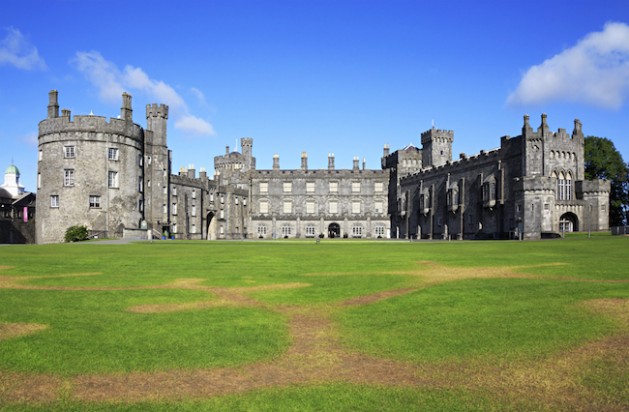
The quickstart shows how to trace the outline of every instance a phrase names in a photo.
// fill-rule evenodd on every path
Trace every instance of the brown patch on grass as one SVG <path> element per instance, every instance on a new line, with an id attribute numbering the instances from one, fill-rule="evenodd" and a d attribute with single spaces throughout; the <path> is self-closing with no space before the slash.
<path id="1" fill-rule="evenodd" d="M 18 403 L 32 403 L 51 402 L 57 400 L 61 394 L 64 380 L 60 377 L 41 374 L 29 374 L 0 371 L 0 406 L 9 402 Z"/>
<path id="2" fill-rule="evenodd" d="M 612 317 L 620 322 L 625 328 L 629 328 L 629 299 L 622 299 L 618 298 L 616 299 L 596 299 L 587 301 L 583 303 L 584 306 L 596 312 L 605 314 Z"/>
<path id="3" fill-rule="evenodd" d="M 48 325 L 43 324 L 31 323 L 0 323 L 0 341 L 6 339 L 7 339 L 33 334 L 48 328 Z"/>
<path id="4" fill-rule="evenodd" d="M 404 295 L 417 290 L 417 288 L 403 288 L 394 290 L 380 292 L 365 296 L 361 296 L 354 298 L 349 299 L 342 302 L 342 306 L 352 306 L 369 304 L 393 297 L 398 296 Z"/>

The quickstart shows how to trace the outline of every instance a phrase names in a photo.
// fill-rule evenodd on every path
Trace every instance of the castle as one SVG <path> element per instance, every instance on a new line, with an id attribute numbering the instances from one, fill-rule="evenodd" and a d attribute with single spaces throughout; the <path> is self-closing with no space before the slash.
<path id="1" fill-rule="evenodd" d="M 302 153 L 300 169 L 281 170 L 279 156 L 274 155 L 272 170 L 258 170 L 253 152 L 253 138 L 241 138 L 241 152 L 227 150 L 224 155 L 214 157 L 214 177 L 191 166 L 173 174 L 171 153 L 167 144 L 168 105 L 146 105 L 146 128 L 133 122 L 132 96 L 123 93 L 120 117 L 108 119 L 92 115 L 73 116 L 68 109 L 59 111 L 58 92 L 49 92 L 48 117 L 39 123 L 36 236 L 38 243 L 61 242 L 68 226 L 85 224 L 94 236 L 139 238 L 158 237 L 181 239 L 306 238 L 322 237 L 466 239 L 479 238 L 539 238 L 548 233 L 585 230 L 608 230 L 609 182 L 584 180 L 583 159 L 584 137 L 578 119 L 570 136 L 564 129 L 550 133 L 544 114 L 538 131 L 533 131 L 526 115 L 521 137 L 502 137 L 500 149 L 452 161 L 453 132 L 432 128 L 421 135 L 421 150 L 411 145 L 392 153 L 385 145 L 381 169 L 367 169 L 355 157 L 352 169 L 335 169 L 334 154 L 329 153 L 327 169 L 309 169 L 307 152 Z"/>

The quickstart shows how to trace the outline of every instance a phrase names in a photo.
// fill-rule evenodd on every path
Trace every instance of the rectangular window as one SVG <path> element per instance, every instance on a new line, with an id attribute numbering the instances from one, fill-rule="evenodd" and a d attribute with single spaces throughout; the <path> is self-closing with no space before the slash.
<path id="1" fill-rule="evenodd" d="M 167 187 L 165 186 L 163 186 L 163 194 L 166 195 L 167 193 Z"/>
<path id="2" fill-rule="evenodd" d="M 171 190 L 172 196 L 177 196 L 177 188 L 176 186 L 172 186 Z"/>
<path id="3" fill-rule="evenodd" d="M 374 203 L 375 213 L 379 214 L 382 213 L 383 213 L 383 202 L 381 201 L 377 201 Z"/>
<path id="4" fill-rule="evenodd" d="M 259 189 L 260 193 L 268 193 L 268 182 L 260 182 L 259 185 Z"/>
<path id="5" fill-rule="evenodd" d="M 332 214 L 337 214 L 338 212 L 338 205 L 337 201 L 330 201 L 329 204 L 329 213 Z"/>
<path id="6" fill-rule="evenodd" d="M 172 231 L 173 235 L 175 233 L 177 233 L 177 224 L 173 224 L 172 227 Z"/>
<path id="7" fill-rule="evenodd" d="M 292 213 L 292 202 L 290 201 L 284 201 L 283 204 L 283 213 L 288 214 Z"/>
<path id="8" fill-rule="evenodd" d="M 38 159 L 40 162 L 43 158 L 43 151 L 41 150 L 39 150 L 38 155 Z"/>
<path id="9" fill-rule="evenodd" d="M 385 227 L 381 225 L 379 225 L 375 227 L 375 235 L 379 237 L 383 237 L 385 234 Z"/>
<path id="10" fill-rule="evenodd" d="M 111 188 L 118 188 L 118 172 L 114 171 L 109 171 L 108 174 L 108 187 Z"/>
<path id="11" fill-rule="evenodd" d="M 306 182 L 306 192 L 309 193 L 314 193 L 315 191 L 315 182 Z"/>
<path id="12" fill-rule="evenodd" d="M 74 169 L 65 169 L 64 172 L 64 186 L 74 186 L 75 182 L 75 176 Z"/>
<path id="13" fill-rule="evenodd" d="M 305 235 L 308 237 L 314 237 L 315 235 L 315 226 L 313 225 L 309 225 L 305 227 Z"/>
<path id="14" fill-rule="evenodd" d="M 313 201 L 307 201 L 306 204 L 306 213 L 309 214 L 314 214 L 315 212 L 315 202 Z"/>
<path id="15" fill-rule="evenodd" d="M 360 201 L 352 201 L 352 213 L 357 214 L 359 214 L 361 211 L 361 205 Z"/>
<path id="16" fill-rule="evenodd" d="M 219 218 L 221 219 L 225 219 L 225 210 L 221 209 L 219 212 Z"/>
<path id="17" fill-rule="evenodd" d="M 352 229 L 352 236 L 355 237 L 362 237 L 362 234 L 363 230 L 362 226 L 353 226 Z"/>
<path id="18" fill-rule="evenodd" d="M 75 158 L 75 146 L 64 146 L 64 157 L 67 158 Z"/>
<path id="19" fill-rule="evenodd" d="M 259 236 L 265 236 L 267 233 L 267 226 L 261 224 L 257 226 L 257 232 Z"/>
<path id="20" fill-rule="evenodd" d="M 89 198 L 89 207 L 92 208 L 100 208 L 101 206 L 101 197 L 96 195 L 90 195 Z"/>
<path id="21" fill-rule="evenodd" d="M 281 232 L 283 236 L 287 236 L 291 235 L 292 231 L 292 227 L 289 225 L 285 225 L 281 227 Z"/>
<path id="22" fill-rule="evenodd" d="M 196 232 L 196 225 L 194 222 L 191 226 L 190 232 L 191 234 L 195 234 Z"/>
<path id="23" fill-rule="evenodd" d="M 51 195 L 50 198 L 50 207 L 53 208 L 58 208 L 59 206 L 59 195 Z"/>
<path id="24" fill-rule="evenodd" d="M 143 191 L 143 179 L 144 178 L 140 177 L 138 183 L 138 189 L 141 194 Z M 148 183 L 148 184 L 150 188 L 150 179 Z"/>
<path id="25" fill-rule="evenodd" d="M 119 150 L 116 148 L 108 148 L 108 160 L 117 161 L 119 158 Z"/>
<path id="26" fill-rule="evenodd" d="M 268 201 L 264 200 L 261 200 L 259 203 L 259 213 L 263 214 L 267 214 L 268 212 L 269 207 L 268 206 Z"/>
<path id="27" fill-rule="evenodd" d="M 42 174 L 38 173 L 37 178 L 37 188 L 40 189 L 41 187 L 41 175 Z"/>
<path id="28" fill-rule="evenodd" d="M 291 193 L 292 191 L 292 182 L 283 182 L 283 192 L 286 193 Z"/>
<path id="29" fill-rule="evenodd" d="M 172 215 L 177 215 L 177 203 L 172 203 L 172 210 L 171 208 Z"/>
<path id="30" fill-rule="evenodd" d="M 196 193 L 197 193 L 195 189 L 193 189 L 192 192 L 192 199 L 196 199 L 197 195 Z"/>
<path id="31" fill-rule="evenodd" d="M 191 210 L 191 214 L 192 216 L 196 216 L 197 209 L 196 211 L 196 205 L 192 205 Z"/>
<path id="32" fill-rule="evenodd" d="M 337 193 L 338 191 L 338 182 L 329 182 L 329 189 L 330 193 Z"/>
<path id="33" fill-rule="evenodd" d="M 359 182 L 352 182 L 352 192 L 355 193 L 359 193 L 361 190 L 361 183 Z"/>
<path id="34" fill-rule="evenodd" d="M 384 187 L 383 186 L 383 182 L 375 182 L 375 184 L 374 188 L 375 192 L 383 192 Z"/>
<path id="35" fill-rule="evenodd" d="M 138 202 L 138 210 L 141 212 L 145 211 L 144 210 L 144 202 L 141 198 Z"/>
<path id="36" fill-rule="evenodd" d="M 166 204 L 163 204 L 163 214 L 164 214 L 168 213 L 167 206 Z"/>

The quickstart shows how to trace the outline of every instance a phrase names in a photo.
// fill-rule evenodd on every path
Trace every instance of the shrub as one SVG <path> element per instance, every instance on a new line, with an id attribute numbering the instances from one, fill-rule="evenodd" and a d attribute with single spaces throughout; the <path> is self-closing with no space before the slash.
<path id="1" fill-rule="evenodd" d="M 72 242 L 83 241 L 88 239 L 88 230 L 86 226 L 82 226 L 76 225 L 77 226 L 72 226 L 67 229 L 64 238 L 65 242 Z"/>

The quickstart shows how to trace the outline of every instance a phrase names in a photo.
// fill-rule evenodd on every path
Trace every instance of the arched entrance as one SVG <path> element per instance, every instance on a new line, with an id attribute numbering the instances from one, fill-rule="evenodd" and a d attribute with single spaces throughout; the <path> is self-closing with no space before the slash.
<path id="1" fill-rule="evenodd" d="M 215 213 L 211 212 L 207 215 L 206 223 L 207 221 L 207 240 L 215 240 L 216 238 L 216 221 L 214 218 L 214 214 Z"/>
<path id="2" fill-rule="evenodd" d="M 340 225 L 337 223 L 331 223 L 328 227 L 328 236 L 329 238 L 333 238 L 340 237 Z"/>
<path id="3" fill-rule="evenodd" d="M 579 231 L 578 224 L 578 217 L 573 213 L 569 212 L 564 214 L 560 218 L 559 226 L 559 230 L 561 233 Z"/>

